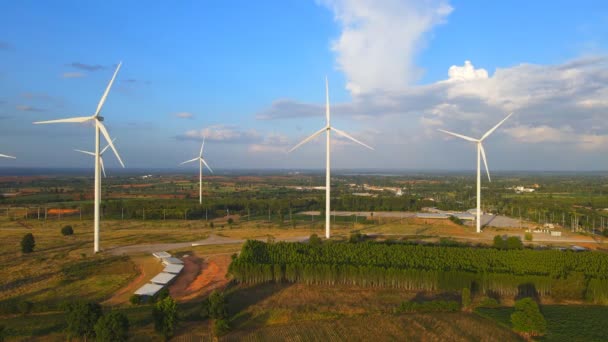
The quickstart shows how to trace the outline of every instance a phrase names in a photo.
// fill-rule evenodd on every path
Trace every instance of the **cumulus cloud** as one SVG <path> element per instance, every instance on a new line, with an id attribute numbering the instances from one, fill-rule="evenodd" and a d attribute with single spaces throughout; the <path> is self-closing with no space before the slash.
<path id="1" fill-rule="evenodd" d="M 16 109 L 20 111 L 33 112 L 40 112 L 44 111 L 43 109 L 35 107 L 28 105 L 18 105 L 17 104 Z"/>
<path id="2" fill-rule="evenodd" d="M 87 75 L 81 72 L 66 72 L 62 74 L 62 78 L 81 78 L 86 76 Z"/>
<path id="3" fill-rule="evenodd" d="M 341 29 L 340 37 L 332 43 L 332 50 L 336 53 L 337 67 L 344 72 L 348 81 L 346 88 L 354 95 L 382 90 L 387 91 L 400 91 L 419 78 L 422 72 L 413 62 L 416 55 L 425 45 L 428 33 L 437 25 L 443 23 L 453 9 L 446 0 L 320 0 L 320 2 L 332 10 Z"/>
<path id="4" fill-rule="evenodd" d="M 463 66 L 458 66 L 454 65 L 449 68 L 448 72 L 449 80 L 452 81 L 461 81 L 481 79 L 488 79 L 488 72 L 484 69 L 475 69 L 471 62 L 467 60 Z"/>
<path id="5" fill-rule="evenodd" d="M 255 130 L 241 130 L 238 126 L 230 125 L 216 125 L 197 130 L 191 130 L 187 131 L 183 134 L 177 136 L 176 138 L 182 140 L 203 140 L 203 138 L 209 141 L 214 141 L 224 143 L 257 143 L 262 141 L 262 135 Z"/>
<path id="6" fill-rule="evenodd" d="M 195 116 L 192 113 L 188 112 L 177 112 L 179 113 L 174 113 L 173 116 L 177 118 L 184 119 L 191 119 Z"/>
<path id="7" fill-rule="evenodd" d="M 65 65 L 76 69 L 92 72 L 105 69 L 107 67 L 97 64 L 87 64 L 79 62 L 72 62 L 72 63 Z"/>
<path id="8" fill-rule="evenodd" d="M 263 138 L 262 142 L 250 144 L 247 151 L 254 153 L 286 153 L 289 146 L 289 141 L 286 135 L 272 133 Z"/>

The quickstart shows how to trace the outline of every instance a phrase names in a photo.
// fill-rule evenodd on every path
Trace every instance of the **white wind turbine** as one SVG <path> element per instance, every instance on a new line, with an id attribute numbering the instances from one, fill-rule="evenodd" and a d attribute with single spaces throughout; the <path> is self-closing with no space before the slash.
<path id="1" fill-rule="evenodd" d="M 0 157 L 5 158 L 16 159 L 16 157 L 2 154 L 0 154 Z"/>
<path id="2" fill-rule="evenodd" d="M 103 159 L 103 155 L 110 146 L 108 143 L 100 152 L 100 159 L 99 157 L 100 162 L 101 170 L 103 174 L 104 178 L 107 178 L 104 165 Z M 96 153 L 87 151 L 76 149 L 74 149 L 74 151 L 86 154 L 93 156 L 95 156 L 95 154 Z M 116 138 L 112 139 L 112 143 L 113 142 L 117 139 L 114 139 Z"/>
<path id="3" fill-rule="evenodd" d="M 199 156 L 190 160 L 181 163 L 180 165 L 186 164 L 191 162 L 198 161 L 199 163 L 199 204 L 202 204 L 202 177 L 203 163 L 212 174 L 213 172 L 212 170 L 203 158 L 203 151 L 204 149 L 205 139 L 204 137 L 203 142 L 200 151 Z"/>
<path id="4" fill-rule="evenodd" d="M 100 208 L 101 194 L 101 183 L 100 168 L 101 164 L 100 143 L 100 132 L 101 132 L 116 156 L 122 167 L 125 167 L 116 149 L 113 144 L 109 134 L 106 128 L 103 124 L 104 118 L 100 114 L 109 92 L 121 66 L 121 63 L 119 63 L 108 85 L 99 102 L 96 110 L 94 114 L 90 116 L 44 121 L 34 122 L 34 124 L 72 123 L 83 123 L 91 121 L 95 122 L 95 175 L 94 226 L 94 252 L 96 253 L 100 251 L 99 244 Z"/>
<path id="5" fill-rule="evenodd" d="M 326 126 L 302 141 L 288 151 L 291 152 L 325 132 L 326 132 L 326 213 L 325 222 L 326 234 L 326 238 L 330 239 L 330 201 L 331 197 L 330 192 L 331 181 L 330 172 L 330 131 L 334 131 L 338 134 L 351 140 L 369 149 L 374 150 L 373 148 L 357 140 L 346 133 L 330 125 L 330 110 L 328 86 L 328 82 L 326 77 Z"/>
<path id="6" fill-rule="evenodd" d="M 483 160 L 489 181 L 491 182 L 485 151 L 483 147 L 482 142 L 511 116 L 514 113 L 510 113 L 510 114 L 488 131 L 479 139 L 473 138 L 455 133 L 440 129 L 439 131 L 468 141 L 475 142 L 477 146 L 477 193 L 476 200 L 477 204 L 476 217 L 476 232 L 479 233 L 481 232 L 481 207 L 480 209 L 481 201 L 481 181 L 480 170 L 481 168 L 480 159 L 483 158 Z"/>

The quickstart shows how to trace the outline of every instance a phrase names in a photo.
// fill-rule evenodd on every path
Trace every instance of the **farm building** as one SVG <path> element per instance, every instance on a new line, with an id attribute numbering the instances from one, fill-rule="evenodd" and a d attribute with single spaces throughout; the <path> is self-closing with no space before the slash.
<path id="1" fill-rule="evenodd" d="M 156 284 L 151 284 L 149 283 L 144 285 L 140 288 L 134 293 L 135 295 L 144 296 L 149 296 L 151 297 L 155 295 L 161 290 L 164 286 Z"/>
<path id="2" fill-rule="evenodd" d="M 181 272 L 181 271 L 184 267 L 183 265 L 175 264 L 169 264 L 168 266 L 167 264 L 163 271 L 164 273 L 168 273 L 177 274 Z"/>
<path id="3" fill-rule="evenodd" d="M 149 281 L 152 283 L 160 285 L 166 285 L 170 283 L 177 275 L 178 274 L 176 274 L 161 272 Z"/>
<path id="4" fill-rule="evenodd" d="M 181 265 L 183 264 L 183 261 L 177 258 L 173 257 L 164 257 L 163 259 L 162 257 L 162 262 L 165 266 L 170 264 Z"/>
<path id="5" fill-rule="evenodd" d="M 156 252 L 152 255 L 158 259 L 168 258 L 172 255 L 166 252 L 162 251 L 163 252 Z"/>

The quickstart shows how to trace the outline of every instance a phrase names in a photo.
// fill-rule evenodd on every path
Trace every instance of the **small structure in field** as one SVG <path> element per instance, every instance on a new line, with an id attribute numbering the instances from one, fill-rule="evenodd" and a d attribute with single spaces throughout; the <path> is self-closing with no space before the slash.
<path id="1" fill-rule="evenodd" d="M 184 267 L 184 265 L 174 264 L 169 264 L 168 266 L 167 264 L 163 271 L 164 272 L 166 273 L 179 274 Z"/>
<path id="2" fill-rule="evenodd" d="M 161 272 L 149 281 L 152 283 L 160 285 L 167 285 L 177 277 L 177 274 L 176 274 Z"/>
<path id="3" fill-rule="evenodd" d="M 182 265 L 183 263 L 183 261 L 177 258 L 173 257 L 164 257 L 166 258 L 162 258 L 162 263 L 166 266 L 172 264 L 178 265 Z"/>
<path id="4" fill-rule="evenodd" d="M 158 259 L 162 259 L 171 257 L 171 254 L 170 254 L 166 252 L 162 251 L 163 252 L 154 252 L 153 255 L 155 257 Z"/>

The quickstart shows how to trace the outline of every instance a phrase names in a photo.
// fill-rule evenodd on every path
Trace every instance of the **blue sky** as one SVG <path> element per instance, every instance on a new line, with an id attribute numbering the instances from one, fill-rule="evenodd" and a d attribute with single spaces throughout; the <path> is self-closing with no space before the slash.
<path id="1" fill-rule="evenodd" d="M 0 160 L 0 166 L 90 167 L 91 160 L 72 152 L 72 148 L 93 148 L 93 128 L 80 125 L 33 126 L 31 121 L 86 115 L 93 112 L 117 62 L 124 63 L 102 113 L 128 167 L 173 167 L 197 153 L 201 137 L 206 134 L 208 161 L 214 168 L 322 168 L 323 148 L 321 140 L 287 156 L 286 149 L 323 126 L 324 76 L 329 78 L 334 124 L 376 147 L 377 152 L 368 152 L 336 138 L 332 165 L 344 168 L 410 168 L 453 169 L 472 168 L 475 155 L 471 146 L 435 133 L 438 127 L 473 135 L 481 134 L 510 111 L 517 112 L 486 144 L 491 169 L 595 170 L 608 168 L 608 161 L 601 160 L 608 146 L 608 54 L 608 6 L 602 1 L 511 1 L 507 3 L 470 1 L 325 0 L 321 1 L 204 1 L 161 3 L 128 2 L 34 1 L 2 2 L 0 10 L 0 153 L 16 155 L 18 160 Z M 106 158 L 108 166 L 117 166 L 113 158 Z M 565 163 L 563 155 L 573 156 Z"/>

